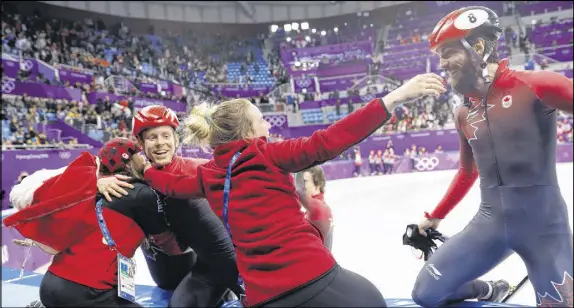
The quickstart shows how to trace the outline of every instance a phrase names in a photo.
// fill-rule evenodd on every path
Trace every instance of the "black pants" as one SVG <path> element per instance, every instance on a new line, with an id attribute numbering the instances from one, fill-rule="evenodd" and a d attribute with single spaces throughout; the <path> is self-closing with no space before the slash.
<path id="1" fill-rule="evenodd" d="M 448 240 L 432 255 L 418 275 L 412 294 L 413 299 L 419 306 L 432 307 L 444 305 L 484 296 L 488 291 L 488 286 L 479 278 L 502 262 L 515 251 L 525 263 L 529 278 L 537 295 L 537 302 L 544 298 L 544 307 L 561 307 L 572 306 L 572 288 L 560 287 L 568 283 L 567 277 L 573 277 L 573 250 L 572 231 L 569 223 L 567 206 L 558 187 L 547 185 L 537 186 L 515 186 L 481 187 L 481 204 L 477 213 L 467 226 L 459 233 Z"/>
<path id="2" fill-rule="evenodd" d="M 196 199 L 186 200 L 168 199 L 167 204 L 164 209 L 172 229 L 179 241 L 192 248 L 194 252 L 176 256 L 168 256 L 161 252 L 157 252 L 154 259 L 148 257 L 146 252 L 146 261 L 151 274 L 157 285 L 167 290 L 175 290 L 169 304 L 170 307 L 204 307 L 215 306 L 229 290 L 237 288 L 238 274 L 234 247 L 221 220 L 214 213 L 205 199 Z"/>
<path id="3" fill-rule="evenodd" d="M 194 272 L 189 272 L 183 279 L 179 285 L 175 290 L 169 302 L 168 307 L 219 307 L 224 302 L 224 298 L 229 289 L 225 286 L 214 284 L 207 279 L 202 278 L 202 276 Z"/>
<path id="4" fill-rule="evenodd" d="M 187 274 L 191 273 L 192 269 L 196 262 L 197 256 L 195 252 L 193 251 L 180 255 L 169 256 L 158 250 L 154 250 L 153 243 L 150 249 L 142 250 L 144 253 L 147 265 L 152 278 L 157 286 L 165 290 L 175 290 Z"/>
<path id="5" fill-rule="evenodd" d="M 386 303 L 383 297 L 377 288 L 367 279 L 351 271 L 342 268 L 337 264 L 331 271 L 312 282 L 302 287 L 269 302 L 264 303 L 261 307 L 386 307 Z"/>
<path id="6" fill-rule="evenodd" d="M 48 308 L 53 307 L 143 307 L 138 304 L 125 300 L 119 297 L 117 288 L 104 290 L 96 289 L 73 282 L 59 277 L 48 271 L 43 278 L 40 287 L 40 299 L 43 305 Z"/>

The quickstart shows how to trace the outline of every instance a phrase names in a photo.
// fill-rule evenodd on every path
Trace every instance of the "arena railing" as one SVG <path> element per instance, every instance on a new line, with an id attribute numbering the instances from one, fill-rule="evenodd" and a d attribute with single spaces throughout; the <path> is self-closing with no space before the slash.
<path id="1" fill-rule="evenodd" d="M 522 53 L 514 54 L 508 57 L 509 62 L 509 66 L 523 66 L 527 61 L 527 59 L 531 59 L 540 60 L 545 59 L 554 71 L 556 70 L 572 68 L 572 61 L 562 62 L 549 57 L 537 52 L 529 54 Z M 566 47 L 566 45 L 561 46 L 557 46 L 556 48 Z M 536 50 L 538 51 L 542 51 L 543 47 Z M 537 70 L 540 64 L 536 63 Z"/>

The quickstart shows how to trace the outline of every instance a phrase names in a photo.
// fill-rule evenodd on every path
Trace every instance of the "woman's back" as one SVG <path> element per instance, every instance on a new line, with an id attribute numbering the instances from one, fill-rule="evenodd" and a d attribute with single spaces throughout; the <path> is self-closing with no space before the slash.
<path id="1" fill-rule="evenodd" d="M 231 186 L 228 207 L 228 220 L 232 238 L 236 248 L 238 267 L 243 276 L 250 306 L 278 296 L 310 281 L 328 271 L 336 262 L 328 250 L 324 248 L 322 236 L 318 230 L 305 219 L 295 193 L 292 176 L 271 164 L 264 154 L 268 143 L 262 139 L 255 139 L 250 142 L 246 141 L 232 142 L 216 149 L 213 160 L 198 168 L 198 174 L 203 180 L 203 189 L 211 207 L 218 216 L 223 219 L 223 188 L 228 165 L 236 152 L 242 151 L 231 171 Z"/>

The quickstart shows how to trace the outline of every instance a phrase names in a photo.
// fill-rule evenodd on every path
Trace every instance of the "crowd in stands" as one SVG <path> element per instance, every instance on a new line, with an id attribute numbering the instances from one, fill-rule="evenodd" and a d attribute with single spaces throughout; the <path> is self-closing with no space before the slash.
<path id="1" fill-rule="evenodd" d="M 78 22 L 42 18 L 41 13 L 37 12 L 29 16 L 21 16 L 8 5 L 2 13 L 2 37 L 3 53 L 10 53 L 20 56 L 36 58 L 56 67 L 62 65 L 95 72 L 93 85 L 79 85 L 59 84 L 65 86 L 74 86 L 94 90 L 109 91 L 103 88 L 104 80 L 111 76 L 121 75 L 129 79 L 136 85 L 141 82 L 157 82 L 161 80 L 173 80 L 182 85 L 192 87 L 196 85 L 224 83 L 241 83 L 248 84 L 254 82 L 254 77 L 247 72 L 247 66 L 254 63 L 255 71 L 268 69 L 264 67 L 259 67 L 256 61 L 254 50 L 260 49 L 264 37 L 248 40 L 231 35 L 221 34 L 214 37 L 204 34 L 190 31 L 176 34 L 163 31 L 159 34 L 150 36 L 131 33 L 129 28 L 122 23 L 108 27 L 101 20 Z M 241 62 L 240 75 L 228 81 L 227 62 Z M 273 65 L 268 75 L 279 76 L 279 65 Z M 48 82 L 40 77 L 36 82 Z M 21 79 L 26 80 L 26 76 L 22 73 Z M 162 41 L 153 40 L 160 36 Z"/>
<path id="2" fill-rule="evenodd" d="M 136 85 L 127 94 L 133 97 L 178 100 L 192 104 L 207 101 L 213 102 L 230 98 L 215 92 L 205 85 L 221 83 L 249 84 L 258 81 L 251 73 L 266 69 L 273 82 L 280 82 L 286 73 L 281 64 L 279 53 L 280 48 L 320 46 L 367 39 L 376 40 L 378 26 L 365 24 L 358 29 L 345 25 L 336 30 L 332 29 L 324 33 L 307 30 L 298 38 L 278 44 L 266 57 L 266 66 L 259 66 L 258 56 L 267 36 L 261 35 L 252 39 L 246 39 L 230 34 L 210 35 L 195 32 L 173 33 L 162 31 L 151 36 L 133 33 L 125 24 L 107 25 L 98 19 L 76 22 L 43 18 L 40 12 L 29 15 L 18 14 L 10 5 L 4 5 L 2 16 L 2 51 L 20 57 L 33 57 L 56 67 L 63 66 L 91 71 L 95 74 L 92 83 L 71 83 L 45 79 L 41 74 L 32 80 L 23 69 L 16 78 L 20 82 L 51 83 L 55 85 L 83 89 L 82 101 L 73 101 L 13 96 L 2 96 L 2 127 L 4 132 L 2 142 L 4 148 L 52 144 L 61 145 L 78 143 L 75 139 L 52 138 L 42 131 L 42 124 L 59 119 L 96 139 L 103 140 L 118 136 L 128 137 L 134 108 L 132 99 L 124 101 L 100 100 L 95 104 L 87 104 L 86 95 L 91 92 L 114 93 L 114 89 L 105 81 L 112 76 L 123 76 Z M 385 134 L 415 130 L 431 130 L 452 128 L 455 109 L 461 102 L 461 98 L 451 92 L 439 98 L 427 98 L 402 106 L 396 110 L 390 122 L 379 129 L 375 134 Z M 136 90 L 139 83 L 156 83 L 161 80 L 173 80 L 193 88 L 185 98 L 168 93 L 148 93 Z M 359 96 L 358 89 L 317 93 L 303 93 L 292 100 L 295 113 L 304 102 Z M 505 27 L 504 39 L 507 46 L 528 51 L 529 32 L 516 34 L 511 27 Z M 353 99 L 344 104 L 337 104 L 334 109 L 335 117 L 329 118 L 329 122 L 339 119 L 366 102 Z M 399 34 L 391 39 L 401 44 L 410 44 L 425 41 L 429 35 L 424 31 L 413 31 L 408 35 Z M 572 142 L 572 117 L 558 122 L 558 142 Z M 249 100 L 256 105 L 262 106 L 274 103 L 263 92 Z M 239 75 L 228 75 L 228 63 L 239 63 Z M 394 90 L 384 84 L 382 89 L 366 88 L 368 95 Z M 427 151 L 414 146 L 416 155 Z M 417 11 L 412 10 L 408 18 L 416 18 Z M 273 140 L 283 140 L 278 134 Z M 384 48 L 385 42 L 381 41 L 379 47 Z M 402 155 L 413 155 L 413 150 Z M 378 66 L 371 69 L 378 71 Z"/>

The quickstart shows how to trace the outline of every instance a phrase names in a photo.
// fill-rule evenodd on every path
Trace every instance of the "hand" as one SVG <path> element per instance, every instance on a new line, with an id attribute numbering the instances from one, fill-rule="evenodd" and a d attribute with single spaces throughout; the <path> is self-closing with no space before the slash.
<path id="1" fill-rule="evenodd" d="M 430 218 L 432 219 L 426 219 L 419 223 L 418 225 L 419 233 L 424 236 L 426 237 L 427 235 L 428 234 L 424 231 L 427 229 L 437 229 L 439 225 L 442 220 L 440 219 Z"/>
<path id="2" fill-rule="evenodd" d="M 111 202 L 112 200 L 110 194 L 120 199 L 123 195 L 127 196 L 128 192 L 121 187 L 131 189 L 135 188 L 129 183 L 127 181 L 131 180 L 131 177 L 117 174 L 119 175 L 103 178 L 98 179 L 97 183 L 98 191 L 104 196 L 107 201 Z"/>
<path id="3" fill-rule="evenodd" d="M 438 97 L 447 91 L 441 77 L 433 73 L 428 73 L 415 76 L 400 87 L 387 95 L 383 100 L 386 104 L 393 105 L 392 107 L 395 107 L 401 104 L 407 103 L 427 95 Z M 390 110 L 395 108 L 391 108 Z"/>

